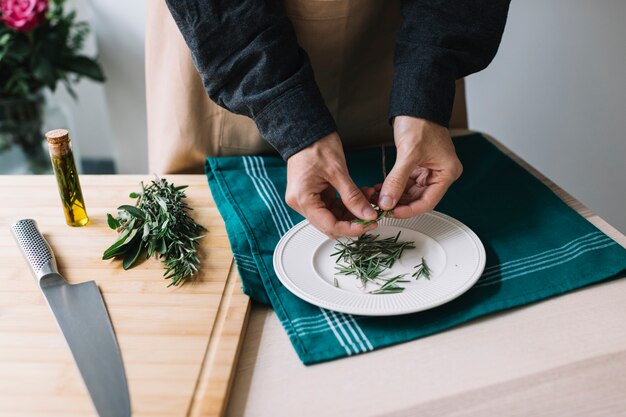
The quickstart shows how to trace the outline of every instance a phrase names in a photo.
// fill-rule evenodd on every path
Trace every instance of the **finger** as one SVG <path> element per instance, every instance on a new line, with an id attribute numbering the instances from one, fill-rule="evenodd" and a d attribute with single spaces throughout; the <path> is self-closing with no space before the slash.
<path id="1" fill-rule="evenodd" d="M 417 184 L 412 184 L 414 185 L 409 186 L 405 192 L 401 197 L 396 207 L 403 205 L 407 205 L 416 200 L 420 198 L 426 188 Z M 409 179 L 409 184 L 411 181 Z"/>
<path id="2" fill-rule="evenodd" d="M 337 220 L 351 220 L 355 218 L 353 214 L 347 209 L 340 198 L 336 194 L 336 192 L 333 187 L 329 187 L 326 192 L 322 193 L 322 200 L 325 204 L 328 209 L 330 210 Z"/>
<path id="3" fill-rule="evenodd" d="M 333 214 L 328 209 L 321 207 L 318 207 L 307 210 L 306 216 L 310 222 L 322 232 L 332 239 L 342 236 L 348 236 L 353 237 L 358 236 L 376 227 L 374 224 L 367 227 L 350 221 L 342 220 L 337 220 Z"/>
<path id="4" fill-rule="evenodd" d="M 337 220 L 354 220 L 355 216 L 346 208 L 342 200 L 336 196 L 335 190 L 331 187 L 330 187 L 321 194 L 321 198 L 325 205 L 331 212 Z M 361 190 L 368 201 L 374 201 L 372 197 L 375 192 L 372 187 L 362 187 Z"/>
<path id="5" fill-rule="evenodd" d="M 393 168 L 386 178 L 383 184 L 378 201 L 378 206 L 384 210 L 390 210 L 394 208 L 400 199 L 405 190 L 409 177 L 415 166 L 407 160 L 403 158 L 397 160 Z"/>
<path id="6" fill-rule="evenodd" d="M 333 214 L 337 220 L 353 220 L 354 218 L 353 214 L 347 210 L 341 199 L 335 198 L 332 204 L 328 207 Z"/>
<path id="7" fill-rule="evenodd" d="M 376 211 L 372 208 L 371 204 L 364 194 L 349 177 L 348 175 L 341 175 L 336 178 L 330 180 L 331 184 L 335 187 L 347 209 L 357 218 L 368 220 L 374 220 L 377 216 Z"/>
<path id="8" fill-rule="evenodd" d="M 350 220 L 341 220 L 337 218 L 323 200 L 323 196 L 329 194 L 328 192 L 320 194 L 309 194 L 300 197 L 298 206 L 302 209 L 302 213 L 312 224 L 329 237 L 334 238 L 338 236 L 358 236 L 375 227 L 375 225 L 366 227 L 358 223 L 354 223 Z M 340 202 L 342 200 L 335 199 Z"/>
<path id="9" fill-rule="evenodd" d="M 419 167 L 419 168 L 415 170 L 412 174 L 412 176 L 415 175 L 415 182 L 418 186 L 422 187 L 426 186 L 429 182 L 429 178 L 431 174 L 431 170 L 427 168 L 425 168 Z"/>
<path id="10" fill-rule="evenodd" d="M 373 188 L 375 187 L 371 187 L 363 186 L 365 187 L 361 187 L 361 191 L 362 191 L 366 199 L 370 202 L 376 203 L 375 198 L 376 196 L 377 198 L 377 191 Z"/>
<path id="11" fill-rule="evenodd" d="M 443 197 L 453 181 L 443 181 L 429 185 L 423 191 L 420 198 L 406 205 L 398 205 L 394 210 L 394 217 L 401 218 L 406 218 L 416 216 L 434 209 L 435 207 Z"/>

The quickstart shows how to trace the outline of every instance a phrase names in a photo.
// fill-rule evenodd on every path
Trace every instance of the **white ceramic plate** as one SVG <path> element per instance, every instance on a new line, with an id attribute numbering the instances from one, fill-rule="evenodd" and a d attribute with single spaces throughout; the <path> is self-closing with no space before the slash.
<path id="1" fill-rule="evenodd" d="M 383 238 L 396 235 L 401 230 L 400 240 L 415 242 L 416 249 L 407 249 L 387 274 L 393 276 L 404 273 L 412 274 L 423 257 L 432 271 L 430 280 L 409 278 L 411 282 L 400 284 L 407 289 L 400 293 L 390 294 L 368 294 L 375 286 L 370 284 L 364 291 L 356 277 L 335 275 L 335 257 L 330 256 L 334 251 L 335 240 L 330 239 L 305 220 L 292 228 L 281 238 L 274 252 L 274 267 L 278 277 L 285 287 L 301 299 L 323 308 L 356 315 L 381 316 L 407 314 L 432 308 L 453 300 L 471 288 L 481 275 L 485 265 L 485 249 L 475 233 L 462 223 L 446 215 L 436 212 L 431 212 L 409 219 L 386 218 L 381 221 L 379 227 L 370 233 L 379 234 Z M 335 287 L 335 277 L 338 283 Z"/>

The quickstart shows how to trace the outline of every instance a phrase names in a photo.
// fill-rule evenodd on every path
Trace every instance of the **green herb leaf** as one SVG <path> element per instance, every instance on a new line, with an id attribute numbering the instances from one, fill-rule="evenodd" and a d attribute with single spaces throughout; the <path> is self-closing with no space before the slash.
<path id="1" fill-rule="evenodd" d="M 369 292 L 369 294 L 389 294 L 400 293 L 404 291 L 404 288 L 400 287 L 392 287 L 394 288 L 390 288 L 382 289 L 382 288 L 375 290 Z"/>
<path id="2" fill-rule="evenodd" d="M 129 249 L 125 254 L 123 261 L 123 269 L 127 270 L 136 262 L 143 248 L 142 246 L 143 240 L 139 239 L 131 245 Z"/>
<path id="3" fill-rule="evenodd" d="M 422 256 L 421 261 L 421 263 L 415 266 L 417 270 L 416 272 L 411 275 L 416 278 L 416 280 L 423 276 L 424 277 L 429 280 L 431 275 L 431 270 L 426 263 L 425 259 Z"/>
<path id="4" fill-rule="evenodd" d="M 130 233 L 130 229 L 126 229 L 119 235 L 117 240 L 108 248 L 104 252 L 102 260 L 106 260 L 111 258 L 117 256 L 117 251 L 125 242 Z"/>
<path id="5" fill-rule="evenodd" d="M 164 238 L 161 238 L 160 241 L 160 245 L 158 250 L 160 254 L 164 255 L 167 251 L 167 247 L 166 242 Z"/>
<path id="6" fill-rule="evenodd" d="M 127 205 L 123 205 L 118 207 L 118 210 L 123 210 L 127 212 L 133 216 L 142 220 L 146 219 L 145 215 L 143 211 L 133 206 Z"/>
<path id="7" fill-rule="evenodd" d="M 118 222 L 111 214 L 107 213 L 107 221 L 108 225 L 111 229 L 115 230 L 119 227 L 119 223 Z"/>
<path id="8" fill-rule="evenodd" d="M 378 206 L 374 206 L 375 211 L 376 210 L 377 214 L 377 218 L 373 220 L 355 219 L 351 221 L 354 223 L 361 224 L 365 227 L 366 227 L 374 223 L 379 221 L 383 218 L 388 216 L 393 215 L 393 210 L 381 210 Z"/>

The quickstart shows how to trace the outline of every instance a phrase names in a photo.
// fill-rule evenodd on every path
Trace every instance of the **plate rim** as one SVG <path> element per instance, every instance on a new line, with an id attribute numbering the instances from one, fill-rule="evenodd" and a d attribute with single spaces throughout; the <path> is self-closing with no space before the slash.
<path id="1" fill-rule="evenodd" d="M 456 219 L 450 216 L 440 212 L 433 210 L 418 216 L 429 214 L 450 222 L 467 233 L 474 242 L 478 250 L 478 265 L 473 275 L 468 279 L 464 285 L 460 287 L 448 297 L 433 303 L 411 307 L 400 308 L 392 311 L 374 311 L 370 308 L 353 307 L 338 305 L 313 296 L 303 291 L 290 279 L 280 263 L 280 256 L 289 239 L 301 229 L 311 223 L 306 219 L 302 220 L 287 231 L 280 239 L 275 248 L 273 255 L 273 264 L 274 270 L 280 282 L 293 294 L 304 301 L 319 307 L 334 311 L 355 315 L 377 317 L 402 315 L 425 311 L 445 304 L 457 298 L 472 288 L 481 276 L 484 270 L 486 262 L 486 254 L 484 245 L 480 239 L 473 230 L 463 223 Z M 394 294 L 389 295 L 377 295 L 377 297 L 393 296 Z"/>

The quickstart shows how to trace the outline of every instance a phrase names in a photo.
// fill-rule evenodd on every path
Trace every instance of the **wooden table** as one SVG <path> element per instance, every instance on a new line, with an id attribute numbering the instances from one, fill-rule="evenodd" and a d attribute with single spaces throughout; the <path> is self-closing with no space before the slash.
<path id="1" fill-rule="evenodd" d="M 598 285 L 534 304 L 479 319 L 454 329 L 415 341 L 328 363 L 306 367 L 300 363 L 275 314 L 268 308 L 257 306 L 253 308 L 228 410 L 228 416 L 280 417 L 285 416 L 360 416 L 525 416 L 626 416 L 626 279 Z M 552 188 L 571 206 L 619 243 L 626 247 L 626 237 L 538 173 L 518 159 L 520 163 Z"/>
<path id="2" fill-rule="evenodd" d="M 195 282 L 178 288 L 167 288 L 161 263 L 155 259 L 148 260 L 128 271 L 123 270 L 119 261 L 101 261 L 102 251 L 115 240 L 117 234 L 106 226 L 106 212 L 114 213 L 117 205 L 133 203 L 128 194 L 139 189 L 140 181 L 151 180 L 146 176 L 81 176 L 81 182 L 91 223 L 84 228 L 72 228 L 65 225 L 55 180 L 50 176 L 0 176 L 0 417 L 74 417 L 95 415 L 86 390 L 63 338 L 26 263 L 10 235 L 9 224 L 20 218 L 33 217 L 55 252 L 61 273 L 72 283 L 95 280 L 103 294 L 120 346 L 128 380 L 134 417 L 219 416 L 224 410 L 236 359 L 249 310 L 249 299 L 241 291 L 223 222 L 213 202 L 204 175 L 166 177 L 177 185 L 188 184 L 188 201 L 194 208 L 193 217 L 208 229 L 201 245 L 202 270 Z"/>
<path id="3" fill-rule="evenodd" d="M 625 415 L 626 403 L 626 280 L 618 280 L 510 311 L 492 315 L 439 334 L 362 355 L 308 367 L 301 365 L 273 311 L 258 305 L 253 308 L 227 412 L 231 416 L 500 416 L 568 416 Z M 113 238 L 104 225 L 104 214 L 122 202 L 125 195 L 134 190 L 141 177 L 81 177 L 94 229 L 69 229 L 64 226 L 52 178 L 37 177 L 0 177 L 0 407 L 0 416 L 82 416 L 93 415 L 81 382 L 62 339 L 16 247 L 8 235 L 7 223 L 17 217 L 35 217 L 52 242 L 63 271 L 72 282 L 96 278 L 103 290 L 120 342 L 128 375 L 135 416 L 217 415 L 221 412 L 248 307 L 247 299 L 238 290 L 225 232 L 202 176 L 169 177 L 177 183 L 193 184 L 189 194 L 199 219 L 210 229 L 205 248 L 205 272 L 197 285 L 168 290 L 156 276 L 161 267 L 157 263 L 143 264 L 135 270 L 122 272 L 115 266 L 107 273 L 85 276 L 90 264 L 98 261 L 103 244 Z M 549 181 L 531 170 L 595 225 L 626 246 L 626 238 Z M 91 230 L 93 241 L 81 242 L 89 251 L 87 257 L 76 256 L 77 236 Z M 224 333 L 225 338 L 213 339 L 210 332 Z"/>

